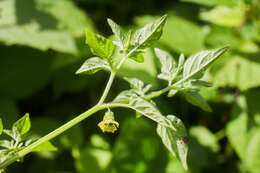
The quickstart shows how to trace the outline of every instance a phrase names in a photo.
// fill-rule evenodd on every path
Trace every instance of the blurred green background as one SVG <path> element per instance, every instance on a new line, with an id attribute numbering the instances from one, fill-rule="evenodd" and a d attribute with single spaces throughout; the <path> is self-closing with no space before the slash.
<path id="1" fill-rule="evenodd" d="M 136 120 L 134 112 L 123 109 L 115 109 L 116 120 L 120 123 L 120 129 L 114 134 L 103 134 L 97 125 L 102 119 L 103 112 L 98 113 L 51 141 L 60 149 L 56 152 L 43 152 L 26 156 L 23 163 L 16 163 L 7 168 L 7 173 L 17 172 L 36 173 L 142 173 L 211 173 L 218 172 L 237 173 L 260 173 L 260 165 L 260 49 L 260 0 L 122 0 L 0 0 L 0 114 L 5 128 L 9 128 L 13 122 L 27 112 L 31 114 L 32 124 L 32 134 L 45 135 L 95 104 L 101 95 L 108 76 L 107 72 L 99 72 L 93 76 L 79 76 L 74 74 L 84 60 L 91 56 L 89 48 L 84 44 L 84 29 L 88 28 L 105 36 L 111 36 L 111 32 L 105 18 L 111 18 L 126 29 L 141 26 L 164 14 L 169 14 L 162 38 L 155 46 L 169 51 L 177 58 L 180 53 L 184 53 L 186 57 L 197 51 L 229 45 L 230 49 L 207 73 L 207 79 L 215 85 L 210 88 L 202 88 L 201 93 L 211 106 L 214 112 L 207 113 L 187 103 L 183 97 L 177 94 L 174 98 L 161 97 L 154 100 L 163 114 L 175 114 L 183 120 L 189 132 L 189 150 L 188 159 L 189 171 L 183 170 L 181 164 L 167 152 L 156 132 L 156 124 L 143 117 Z M 136 76 L 153 85 L 154 89 L 164 87 L 165 83 L 156 79 L 159 66 L 152 49 L 145 52 L 145 62 L 141 64 L 126 64 L 120 75 Z M 119 92 L 128 88 L 128 84 L 118 76 L 112 88 L 109 99 L 113 98 Z"/>

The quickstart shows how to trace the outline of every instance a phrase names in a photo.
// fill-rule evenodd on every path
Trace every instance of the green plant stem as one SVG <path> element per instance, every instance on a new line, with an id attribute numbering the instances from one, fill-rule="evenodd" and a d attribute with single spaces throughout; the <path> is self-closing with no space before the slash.
<path id="1" fill-rule="evenodd" d="M 134 48 L 129 52 L 128 53 L 128 54 L 123 57 L 119 63 L 116 68 L 116 70 L 119 70 L 122 65 L 131 54 L 132 56 L 132 52 L 133 53 L 140 47 L 138 46 Z"/>
<path id="2" fill-rule="evenodd" d="M 222 139 L 226 136 L 226 129 L 224 128 L 215 133 L 215 137 L 216 137 L 218 141 Z"/>
<path id="3" fill-rule="evenodd" d="M 109 78 L 108 82 L 102 96 L 99 101 L 98 104 L 99 105 L 101 105 L 105 100 L 108 94 L 111 87 L 116 74 L 116 72 L 112 71 Z"/>
<path id="4" fill-rule="evenodd" d="M 157 91 L 152 92 L 148 95 L 142 98 L 146 100 L 151 100 L 152 98 L 157 97 L 171 90 L 172 89 L 178 89 L 178 86 L 182 84 L 187 80 L 190 78 L 185 78 L 177 82 L 172 85 Z"/>
<path id="5" fill-rule="evenodd" d="M 95 106 L 83 113 L 78 116 L 65 124 L 61 126 L 55 130 L 31 144 L 27 147 L 18 152 L 15 156 L 7 160 L 0 164 L 0 170 L 5 168 L 12 163 L 19 159 L 23 157 L 34 150 L 37 147 L 45 142 L 49 141 L 50 140 L 59 135 L 65 131 L 69 129 L 73 126 L 77 124 L 91 115 L 98 111 L 106 108 L 108 106 L 101 105 L 97 105 Z"/>

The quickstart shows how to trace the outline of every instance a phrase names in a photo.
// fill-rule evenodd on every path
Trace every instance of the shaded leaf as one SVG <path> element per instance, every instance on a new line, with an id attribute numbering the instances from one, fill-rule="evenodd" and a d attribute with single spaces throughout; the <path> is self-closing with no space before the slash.
<path id="1" fill-rule="evenodd" d="M 30 130 L 31 126 L 30 117 L 29 119 L 29 115 L 27 112 L 24 116 L 13 124 L 12 129 L 14 132 L 18 132 L 20 135 L 24 135 L 25 134 Z"/>
<path id="2" fill-rule="evenodd" d="M 204 99 L 198 92 L 199 91 L 188 90 L 190 89 L 186 90 L 185 90 L 181 92 L 185 95 L 184 96 L 188 102 L 195 106 L 197 106 L 201 108 L 201 109 L 205 111 L 210 112 L 212 111 L 209 105 Z"/>
<path id="3" fill-rule="evenodd" d="M 77 71 L 76 74 L 84 73 L 87 74 L 93 74 L 100 70 L 102 70 L 102 69 L 107 71 L 111 71 L 111 69 L 108 62 L 104 59 L 102 59 L 98 57 L 94 57 L 87 59 L 83 64 Z"/>
<path id="4" fill-rule="evenodd" d="M 167 119 L 171 121 L 171 125 L 176 129 L 174 132 L 171 128 L 163 126 L 160 124 L 158 124 L 157 128 L 157 132 L 158 134 L 161 138 L 163 143 L 173 156 L 178 158 L 181 162 L 184 168 L 187 169 L 187 163 L 186 158 L 187 160 L 188 147 L 186 143 L 187 134 L 186 129 L 182 121 L 178 118 L 172 115 L 168 115 L 167 118 Z"/>
<path id="5" fill-rule="evenodd" d="M 142 28 L 137 30 L 134 35 L 133 38 L 134 45 L 140 48 L 146 48 L 151 46 L 154 42 L 160 38 L 162 34 L 162 30 L 166 20 L 167 16 L 168 15 L 165 15 L 161 17 L 161 18 L 146 25 Z"/>
<path id="6" fill-rule="evenodd" d="M 51 142 L 47 141 L 43 143 L 32 150 L 31 152 L 35 152 L 48 151 L 57 151 L 58 150 Z"/>
<path id="7" fill-rule="evenodd" d="M 212 50 L 208 50 L 202 51 L 191 56 L 187 59 L 184 65 L 183 75 L 183 79 L 182 80 L 184 81 L 190 78 L 192 78 L 196 75 L 204 70 L 211 64 L 221 55 L 227 50 L 227 47 L 223 47 L 223 48 L 214 49 Z"/>
<path id="8" fill-rule="evenodd" d="M 97 56 L 108 59 L 112 56 L 115 47 L 111 40 L 104 38 L 103 36 L 97 35 L 95 33 L 88 29 L 85 30 L 86 34 L 86 44 L 88 44 L 91 49 L 92 53 Z"/>

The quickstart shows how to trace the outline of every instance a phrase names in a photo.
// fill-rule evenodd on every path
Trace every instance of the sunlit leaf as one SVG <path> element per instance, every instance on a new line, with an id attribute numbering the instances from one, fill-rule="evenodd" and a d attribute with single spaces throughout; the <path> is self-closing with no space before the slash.
<path id="1" fill-rule="evenodd" d="M 109 65 L 109 64 L 106 59 L 102 59 L 98 57 L 94 57 L 87 59 L 83 64 L 77 71 L 76 74 L 80 74 L 82 73 L 89 74 L 93 74 L 100 70 L 112 71 L 111 70 L 111 69 Z"/>
<path id="2" fill-rule="evenodd" d="M 172 81 L 175 76 L 176 67 L 176 63 L 173 57 L 167 52 L 157 48 L 155 48 L 155 51 L 156 55 L 160 61 L 161 65 L 161 72 L 158 76 L 158 78 L 163 79 L 167 81 Z"/>
<path id="3" fill-rule="evenodd" d="M 187 59 L 184 65 L 183 76 L 184 79 L 182 80 L 186 80 L 193 77 L 204 70 L 211 64 L 221 55 L 227 50 L 227 47 L 223 47 L 223 48 L 214 49 L 212 50 L 208 50 L 202 51 L 191 56 Z"/>
<path id="4" fill-rule="evenodd" d="M 95 33 L 88 29 L 85 30 L 86 34 L 86 44 L 88 44 L 91 49 L 92 53 L 97 56 L 108 59 L 112 56 L 115 47 L 111 40 L 107 39 L 100 35 L 95 34 Z"/>
<path id="5" fill-rule="evenodd" d="M 29 119 L 29 115 L 28 113 L 26 114 L 20 119 L 15 122 L 12 127 L 12 130 L 19 133 L 20 135 L 24 135 L 25 134 L 30 130 L 31 126 L 30 117 Z"/>
<path id="6" fill-rule="evenodd" d="M 133 90 L 128 90 L 121 92 L 113 101 L 113 102 L 120 103 L 129 103 L 130 99 L 138 97 L 137 96 L 137 95 L 135 91 Z"/>
<path id="7" fill-rule="evenodd" d="M 157 128 L 157 132 L 158 134 L 161 138 L 163 142 L 166 147 L 171 153 L 173 156 L 178 158 L 181 162 L 184 168 L 187 169 L 187 163 L 186 158 L 187 160 L 188 147 L 186 143 L 187 143 L 187 134 L 186 129 L 182 121 L 178 118 L 172 115 L 168 115 L 167 118 L 168 119 L 171 121 L 171 125 L 176 129 L 175 131 L 168 127 L 158 124 Z"/>
<path id="8" fill-rule="evenodd" d="M 130 87 L 135 90 L 138 95 L 140 96 L 144 96 L 147 91 L 151 88 L 151 85 L 150 84 L 145 86 L 144 82 L 136 78 L 124 78 L 130 83 Z"/>
<path id="9" fill-rule="evenodd" d="M 133 37 L 133 39 L 134 45 L 139 47 L 140 48 L 146 48 L 150 46 L 161 37 L 163 28 L 164 25 L 167 17 L 167 15 L 165 15 L 161 17 L 161 18 L 146 25 L 142 28 L 136 31 Z"/>
<path id="10" fill-rule="evenodd" d="M 110 26 L 110 27 L 112 30 L 116 38 L 120 48 L 123 49 L 126 47 L 126 39 L 127 39 L 125 35 L 118 24 L 116 24 L 113 20 L 109 19 L 107 19 L 108 23 Z"/>

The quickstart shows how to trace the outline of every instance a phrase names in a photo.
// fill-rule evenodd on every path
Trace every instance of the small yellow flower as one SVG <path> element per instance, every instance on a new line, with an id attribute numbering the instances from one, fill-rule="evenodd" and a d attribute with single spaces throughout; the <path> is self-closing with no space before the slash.
<path id="1" fill-rule="evenodd" d="M 110 132 L 114 133 L 119 127 L 119 123 L 118 122 L 114 120 L 114 116 L 113 112 L 112 112 L 109 110 L 108 110 L 105 115 L 103 119 L 98 125 L 99 127 L 102 131 L 103 132 Z"/>

